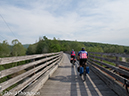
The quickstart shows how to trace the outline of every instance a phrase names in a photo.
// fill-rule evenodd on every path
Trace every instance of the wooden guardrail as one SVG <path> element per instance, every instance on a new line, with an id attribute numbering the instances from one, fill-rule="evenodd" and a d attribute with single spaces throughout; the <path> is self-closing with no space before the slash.
<path id="1" fill-rule="evenodd" d="M 1 80 L 6 77 L 8 78 L 9 77 L 7 76 L 12 77 L 5 81 L 2 81 L 0 84 L 0 91 L 2 95 L 5 93 L 7 93 L 4 95 L 14 96 L 16 95 L 24 89 L 31 85 L 36 80 L 44 74 L 54 66 L 58 64 L 61 60 L 63 55 L 63 52 L 59 52 L 55 53 L 42 54 L 32 55 L 24 56 L 14 57 L 0 58 L 0 66 L 2 66 L 8 64 L 15 63 L 27 60 L 30 60 L 31 62 L 21 65 L 13 67 L 8 69 L 2 70 L 0 72 L 0 80 Z M 20 71 L 24 71 L 18 75 L 17 75 Z M 7 92 L 8 91 L 10 92 Z"/>
<path id="2" fill-rule="evenodd" d="M 122 57 L 127 58 L 129 57 L 129 55 L 122 54 L 106 53 L 101 53 L 89 52 L 89 57 L 88 61 L 91 69 L 102 79 L 105 83 L 119 95 L 122 96 L 128 96 L 129 94 L 129 90 L 128 92 L 129 88 L 128 88 L 129 86 L 129 64 L 128 62 L 124 62 L 120 60 Z"/>

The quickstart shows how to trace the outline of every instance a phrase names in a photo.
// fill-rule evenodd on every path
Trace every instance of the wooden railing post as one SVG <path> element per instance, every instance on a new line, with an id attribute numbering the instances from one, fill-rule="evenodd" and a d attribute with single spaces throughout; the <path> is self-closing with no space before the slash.
<path id="1" fill-rule="evenodd" d="M 120 67 L 119 66 L 118 62 L 119 58 L 120 57 L 116 56 L 116 67 Z M 118 75 L 120 73 L 116 70 L 115 70 Z"/>
<path id="2" fill-rule="evenodd" d="M 46 58 L 46 64 L 48 67 L 47 62 L 47 55 Z"/>
<path id="3" fill-rule="evenodd" d="M 93 55 L 94 56 L 95 56 L 94 52 Z M 95 59 L 95 57 L 92 58 Z"/>
<path id="4" fill-rule="evenodd" d="M 101 60 L 99 61 L 103 62 L 103 58 L 102 60 L 103 57 L 103 54 L 101 54 Z M 102 63 L 101 66 L 103 66 Z"/>
<path id="5" fill-rule="evenodd" d="M 120 57 L 116 56 L 116 67 L 120 67 L 119 66 L 118 62 L 119 58 Z"/>
<path id="6" fill-rule="evenodd" d="M 33 59 L 33 62 L 35 62 L 35 59 Z M 35 64 L 34 67 L 32 68 L 35 68 Z M 35 76 L 35 71 L 34 74 Z"/>

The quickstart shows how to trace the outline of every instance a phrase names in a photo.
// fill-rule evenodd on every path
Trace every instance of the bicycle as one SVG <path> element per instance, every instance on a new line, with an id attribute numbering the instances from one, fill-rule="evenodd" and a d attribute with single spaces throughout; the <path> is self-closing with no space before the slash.
<path id="1" fill-rule="evenodd" d="M 72 68 L 75 64 L 76 60 L 73 58 L 71 58 Z"/>
<path id="2" fill-rule="evenodd" d="M 83 72 L 83 76 L 85 82 L 86 79 L 86 63 L 84 62 L 82 62 L 82 66 L 83 70 L 82 68 Z"/>
<path id="3" fill-rule="evenodd" d="M 83 75 L 84 81 L 85 81 L 87 76 L 86 76 L 89 72 L 89 66 L 88 68 L 87 63 L 83 62 L 82 63 L 82 70 L 81 68 L 82 73 L 81 71 L 82 75 L 81 73 L 80 76 Z"/>

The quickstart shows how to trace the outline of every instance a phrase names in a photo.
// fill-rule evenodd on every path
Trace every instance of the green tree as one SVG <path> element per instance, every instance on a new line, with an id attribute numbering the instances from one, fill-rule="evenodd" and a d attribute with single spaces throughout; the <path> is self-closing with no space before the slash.
<path id="1" fill-rule="evenodd" d="M 71 50 L 74 49 L 76 51 L 80 51 L 82 47 L 86 47 L 85 48 L 87 47 L 82 43 L 76 42 L 78 41 L 75 41 L 71 42 L 70 46 Z"/>
<path id="2" fill-rule="evenodd" d="M 29 45 L 29 48 L 28 46 L 26 54 L 29 55 L 36 54 L 36 52 L 37 44 L 31 44 L 33 45 Z"/>
<path id="3" fill-rule="evenodd" d="M 115 53 L 124 53 L 124 48 L 121 46 L 117 46 L 116 49 L 118 50 L 115 50 Z"/>
<path id="4" fill-rule="evenodd" d="M 49 52 L 48 44 L 43 40 L 40 40 L 37 45 L 36 49 L 36 53 L 39 54 L 45 53 Z"/>
<path id="5" fill-rule="evenodd" d="M 2 44 L 0 44 L 0 57 L 5 57 L 10 55 L 10 51 L 8 42 L 5 40 L 5 42 L 4 40 Z"/>
<path id="6" fill-rule="evenodd" d="M 89 52 L 103 52 L 103 49 L 100 47 L 88 47 L 87 50 Z"/>
<path id="7" fill-rule="evenodd" d="M 57 41 L 55 37 L 54 36 L 53 40 L 49 41 L 49 46 L 50 52 L 59 52 L 61 48 L 60 49 L 60 45 L 58 41 L 58 39 Z"/>
<path id="8" fill-rule="evenodd" d="M 26 54 L 26 50 L 20 42 L 16 39 L 12 41 L 13 46 L 12 49 L 12 54 L 10 55 L 15 56 L 21 56 Z"/>

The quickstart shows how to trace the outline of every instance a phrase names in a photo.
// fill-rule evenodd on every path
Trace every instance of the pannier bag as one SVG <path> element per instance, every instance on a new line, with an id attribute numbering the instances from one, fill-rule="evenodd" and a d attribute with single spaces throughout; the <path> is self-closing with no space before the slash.
<path id="1" fill-rule="evenodd" d="M 86 73 L 89 74 L 89 66 L 87 66 L 86 69 Z"/>

